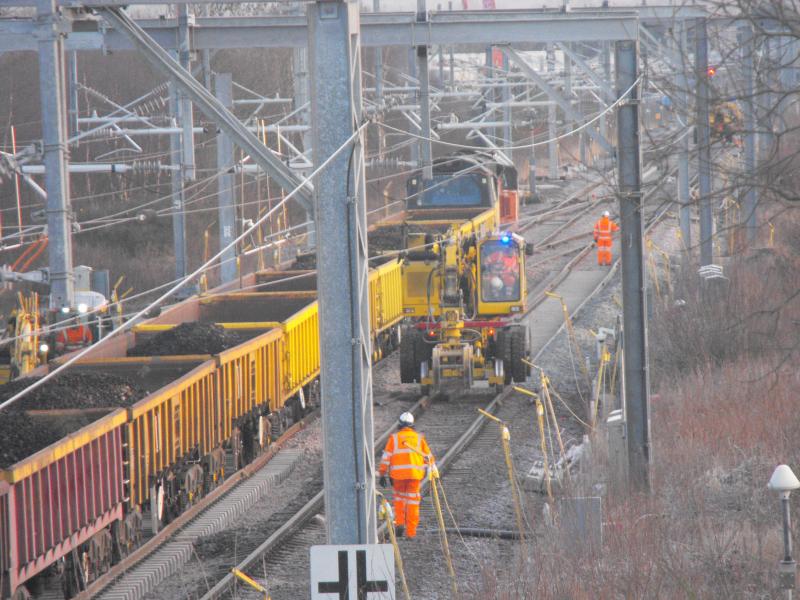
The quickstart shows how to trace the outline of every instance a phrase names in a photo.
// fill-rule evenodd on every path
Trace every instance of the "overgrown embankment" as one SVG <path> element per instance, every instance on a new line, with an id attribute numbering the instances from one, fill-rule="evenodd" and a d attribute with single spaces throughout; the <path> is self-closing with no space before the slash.
<path id="1" fill-rule="evenodd" d="M 797 401 L 800 382 L 800 210 L 781 212 L 772 246 L 766 237 L 725 264 L 726 283 L 708 285 L 699 281 L 693 268 L 672 281 L 672 295 L 654 296 L 649 332 L 652 385 L 652 495 L 631 495 L 610 485 L 603 494 L 603 544 L 596 548 L 561 535 L 558 529 L 541 527 L 542 536 L 526 550 L 531 559 L 514 569 L 486 568 L 481 598 L 585 599 L 626 598 L 771 598 L 780 596 L 777 568 L 782 551 L 779 499 L 765 487 L 776 464 L 785 463 L 800 473 L 800 412 Z M 800 494 L 793 494 L 794 515 L 800 514 Z M 603 489 L 587 485 L 581 493 L 595 495 Z M 602 464 L 602 448 L 593 461 Z M 596 472 L 594 481 L 604 480 Z"/>

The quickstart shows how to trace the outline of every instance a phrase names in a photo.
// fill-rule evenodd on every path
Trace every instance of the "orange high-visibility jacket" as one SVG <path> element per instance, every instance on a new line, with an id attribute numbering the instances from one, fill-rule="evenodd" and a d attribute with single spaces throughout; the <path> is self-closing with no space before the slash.
<path id="1" fill-rule="evenodd" d="M 89 327 L 82 324 L 77 325 L 60 330 L 56 335 L 56 344 L 68 347 L 86 345 L 91 344 L 93 340 L 93 336 Z"/>
<path id="2" fill-rule="evenodd" d="M 433 456 L 424 436 L 407 427 L 403 427 L 389 438 L 383 453 L 379 469 L 380 476 L 388 474 L 393 479 L 407 480 L 411 479 L 420 480 L 424 479 L 426 474 L 426 463 L 433 464 Z"/>
<path id="3" fill-rule="evenodd" d="M 612 246 L 612 233 L 618 231 L 619 231 L 619 226 L 613 221 L 607 217 L 601 217 L 596 223 L 594 227 L 594 239 L 597 243 L 598 246 Z"/>

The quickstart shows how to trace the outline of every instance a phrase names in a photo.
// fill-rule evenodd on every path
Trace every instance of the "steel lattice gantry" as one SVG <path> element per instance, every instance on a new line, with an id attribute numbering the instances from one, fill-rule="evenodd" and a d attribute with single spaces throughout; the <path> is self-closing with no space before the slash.
<path id="1" fill-rule="evenodd" d="M 251 18 L 198 18 L 182 27 L 191 29 L 192 49 L 289 47 L 309 49 L 314 165 L 319 165 L 338 152 L 330 167 L 320 173 L 304 195 L 316 205 L 322 352 L 323 417 L 326 479 L 329 537 L 332 543 L 367 543 L 375 540 L 370 358 L 367 311 L 366 219 L 359 47 L 364 46 L 454 46 L 465 51 L 483 51 L 488 45 L 511 47 L 517 50 L 537 49 L 547 42 L 616 42 L 617 65 L 626 65 L 617 82 L 617 95 L 631 89 L 633 94 L 621 104 L 618 157 L 625 206 L 641 202 L 639 138 L 634 124 L 638 121 L 637 59 L 638 16 L 631 12 L 468 11 L 427 14 L 423 23 L 415 13 L 358 14 L 356 3 L 339 0 L 311 3 L 307 16 Z M 69 50 L 138 50 L 181 89 L 232 142 L 245 150 L 285 188 L 301 187 L 301 182 L 242 125 L 225 105 L 228 101 L 224 93 L 215 98 L 169 54 L 180 49 L 179 24 L 162 21 L 133 21 L 121 7 L 132 2 L 111 0 L 100 3 L 61 2 L 68 7 L 92 6 L 106 20 L 78 11 L 66 10 L 59 26 L 66 35 L 63 45 Z M 625 368 L 628 402 L 643 407 L 630 415 L 640 420 L 631 430 L 630 450 L 638 484 L 646 486 L 648 454 L 648 393 L 645 344 L 630 343 L 642 353 Z M 38 25 L 27 20 L 0 21 L 0 51 L 34 49 Z M 632 235 L 630 247 L 623 254 L 624 288 L 641 291 L 644 287 L 642 235 Z M 624 311 L 626 330 L 646 341 L 644 295 L 640 293 Z"/>

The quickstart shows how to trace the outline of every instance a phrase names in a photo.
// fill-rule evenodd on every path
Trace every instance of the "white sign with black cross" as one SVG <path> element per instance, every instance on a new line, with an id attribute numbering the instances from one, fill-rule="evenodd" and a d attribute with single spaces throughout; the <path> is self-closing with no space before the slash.
<path id="1" fill-rule="evenodd" d="M 393 549 L 390 544 L 377 544 L 373 545 L 324 545 L 312 546 L 310 551 L 311 593 L 311 600 L 395 600 L 395 567 Z"/>

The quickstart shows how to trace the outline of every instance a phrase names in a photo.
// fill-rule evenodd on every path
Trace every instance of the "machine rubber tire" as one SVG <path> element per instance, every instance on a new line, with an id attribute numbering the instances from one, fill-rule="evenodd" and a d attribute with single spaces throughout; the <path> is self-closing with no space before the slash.
<path id="1" fill-rule="evenodd" d="M 400 344 L 400 371 L 402 383 L 413 383 L 418 381 L 419 377 L 419 363 L 416 352 L 419 333 L 414 330 L 408 330 L 403 332 Z"/>
<path id="2" fill-rule="evenodd" d="M 415 350 L 417 366 L 417 377 L 419 377 L 419 364 L 424 361 L 430 361 L 432 357 L 433 353 L 434 344 L 427 341 L 426 342 L 425 335 L 415 330 Z"/>
<path id="3" fill-rule="evenodd" d="M 506 385 L 512 384 L 512 344 L 513 330 L 500 330 L 497 332 L 496 351 L 496 358 L 503 360 L 504 374 L 504 381 Z"/>
<path id="4" fill-rule="evenodd" d="M 522 327 L 514 327 L 510 332 L 510 361 L 508 364 L 508 369 L 507 382 L 510 376 L 513 376 L 514 382 L 519 383 L 526 381 L 528 373 L 528 366 L 523 362 L 528 356 L 526 328 Z"/>

